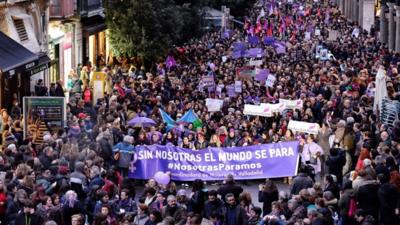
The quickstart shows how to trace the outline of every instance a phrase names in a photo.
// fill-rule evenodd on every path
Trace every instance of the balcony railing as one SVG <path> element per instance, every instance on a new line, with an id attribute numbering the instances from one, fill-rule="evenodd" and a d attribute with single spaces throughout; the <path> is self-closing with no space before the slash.
<path id="1" fill-rule="evenodd" d="M 70 17 L 74 15 L 74 11 L 75 7 L 74 4 L 74 0 L 51 0 L 50 3 L 50 18 L 53 19 L 62 18 L 66 18 Z"/>

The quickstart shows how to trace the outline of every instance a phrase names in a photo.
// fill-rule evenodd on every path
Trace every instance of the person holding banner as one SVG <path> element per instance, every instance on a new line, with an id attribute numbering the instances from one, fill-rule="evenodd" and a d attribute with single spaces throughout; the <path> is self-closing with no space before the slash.
<path id="1" fill-rule="evenodd" d="M 301 154 L 301 162 L 305 165 L 313 168 L 315 177 L 314 179 L 317 181 L 321 181 L 321 176 L 322 166 L 320 158 L 324 154 L 323 150 L 314 140 L 314 135 L 308 135 L 306 139 L 306 142 L 303 147 Z"/>

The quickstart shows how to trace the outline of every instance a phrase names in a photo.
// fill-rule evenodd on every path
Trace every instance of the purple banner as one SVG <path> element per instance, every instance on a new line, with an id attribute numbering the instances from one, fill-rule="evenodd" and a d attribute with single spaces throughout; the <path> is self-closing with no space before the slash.
<path id="1" fill-rule="evenodd" d="M 299 141 L 293 142 L 283 142 L 271 144 L 255 145 L 243 147 L 217 148 L 208 148 L 195 151 L 190 149 L 185 149 L 170 145 L 164 146 L 160 145 L 142 146 L 137 146 L 131 168 L 129 174 L 129 178 L 140 179 L 151 179 L 157 171 L 170 172 L 172 180 L 183 181 L 193 181 L 194 179 L 213 180 L 222 180 L 229 174 L 234 175 L 235 179 L 259 179 L 281 177 L 295 176 L 297 172 L 298 162 L 298 151 Z"/>

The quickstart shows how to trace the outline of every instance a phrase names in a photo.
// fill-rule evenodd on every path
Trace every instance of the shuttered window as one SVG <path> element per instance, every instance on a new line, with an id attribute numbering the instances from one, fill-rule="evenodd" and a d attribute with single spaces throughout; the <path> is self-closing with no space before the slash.
<path id="1" fill-rule="evenodd" d="M 16 29 L 21 42 L 29 40 L 28 39 L 28 37 L 24 23 L 25 22 L 21 19 L 13 19 L 14 25 Z"/>

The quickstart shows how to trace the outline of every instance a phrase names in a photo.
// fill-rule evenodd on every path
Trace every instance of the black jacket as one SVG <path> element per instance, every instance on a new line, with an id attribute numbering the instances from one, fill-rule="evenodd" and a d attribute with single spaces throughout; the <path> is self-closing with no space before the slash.
<path id="1" fill-rule="evenodd" d="M 246 213 L 243 207 L 242 207 L 238 205 L 234 207 L 236 215 L 235 218 L 235 225 L 247 225 L 248 223 L 248 218 Z M 230 207 L 226 205 L 222 208 L 223 224 L 224 225 L 232 225 L 232 223 L 229 219 L 228 212 L 230 208 L 228 208 Z"/>
<path id="2" fill-rule="evenodd" d="M 293 185 L 291 189 L 291 194 L 297 195 L 302 189 L 310 188 L 313 186 L 313 182 L 311 178 L 304 173 L 300 173 L 298 176 L 293 179 Z"/>
<path id="3" fill-rule="evenodd" d="M 238 202 L 239 198 L 239 195 L 243 192 L 243 188 L 237 185 L 233 184 L 223 184 L 217 191 L 219 195 L 221 195 L 222 200 L 225 201 L 225 198 L 226 194 L 231 193 L 235 196 L 236 201 Z"/>
<path id="4" fill-rule="evenodd" d="M 367 215 L 371 215 L 376 219 L 378 218 L 379 204 L 378 193 L 379 185 L 376 183 L 370 183 L 364 185 L 360 187 L 359 188 L 355 195 L 357 202 L 358 209 L 363 209 L 366 213 Z"/>
<path id="5" fill-rule="evenodd" d="M 212 202 L 208 201 L 205 203 L 203 213 L 203 217 L 207 219 L 210 219 L 210 217 L 213 212 L 217 212 L 219 215 L 221 212 L 222 208 L 224 204 L 223 201 L 218 198 L 216 200 Z"/>
<path id="6" fill-rule="evenodd" d="M 28 215 L 22 212 L 18 214 L 15 221 L 15 225 L 36 225 L 43 224 L 43 222 L 40 216 L 34 213 L 35 214 L 28 214 Z"/>
<path id="7" fill-rule="evenodd" d="M 278 201 L 279 197 L 279 194 L 277 190 L 276 190 L 272 192 L 260 191 L 259 190 L 258 196 L 258 200 L 263 203 L 263 216 L 267 215 L 268 214 L 272 211 L 272 208 L 271 203 L 275 201 Z"/>
<path id="8" fill-rule="evenodd" d="M 395 210 L 399 205 L 399 198 L 400 196 L 398 191 L 396 187 L 392 184 L 388 183 L 383 183 L 380 187 L 378 191 L 378 196 L 380 207 L 380 221 L 383 225 L 398 224 L 399 224 L 399 217 L 395 215 Z"/>

